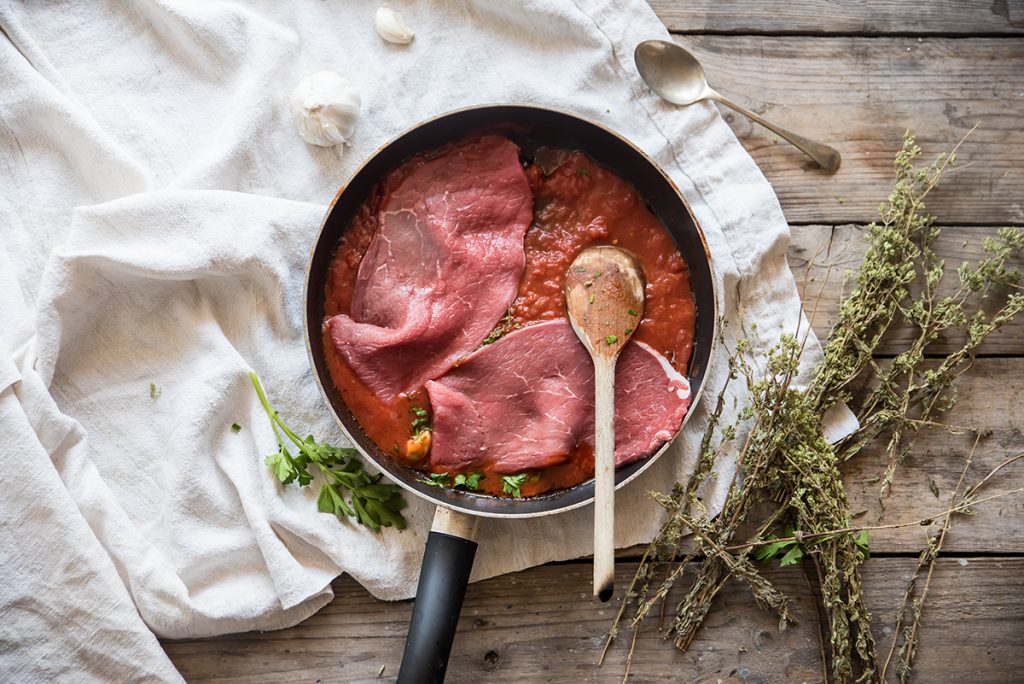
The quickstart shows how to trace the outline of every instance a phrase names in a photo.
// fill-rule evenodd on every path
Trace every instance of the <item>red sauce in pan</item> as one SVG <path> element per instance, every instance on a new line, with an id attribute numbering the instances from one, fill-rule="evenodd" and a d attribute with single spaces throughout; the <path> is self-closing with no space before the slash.
<path id="1" fill-rule="evenodd" d="M 692 349 L 696 313 L 687 268 L 669 233 L 644 203 L 630 183 L 597 164 L 581 152 L 546 151 L 546 167 L 558 166 L 547 175 L 537 163 L 525 168 L 535 198 L 534 221 L 525 237 L 526 269 L 509 317 L 500 324 L 506 330 L 531 323 L 565 316 L 562 286 L 566 268 L 581 250 L 592 245 L 611 244 L 628 249 L 640 258 L 647 280 L 644 318 L 633 335 L 663 354 L 677 370 L 685 374 Z M 411 436 L 412 407 L 430 408 L 425 391 L 421 389 L 388 405 L 381 402 L 360 381 L 325 337 L 325 351 L 333 381 L 367 435 L 402 464 L 429 471 L 429 458 L 409 456 L 406 445 Z M 376 230 L 378 211 L 390 192 L 423 159 L 417 158 L 405 163 L 381 182 L 354 217 L 335 254 L 326 285 L 325 316 L 349 312 L 358 266 Z M 590 445 L 581 443 L 566 462 L 531 475 L 521 489 L 523 497 L 572 486 L 593 476 L 593 454 Z M 480 484 L 483 491 L 504 496 L 500 476 L 485 472 Z"/>

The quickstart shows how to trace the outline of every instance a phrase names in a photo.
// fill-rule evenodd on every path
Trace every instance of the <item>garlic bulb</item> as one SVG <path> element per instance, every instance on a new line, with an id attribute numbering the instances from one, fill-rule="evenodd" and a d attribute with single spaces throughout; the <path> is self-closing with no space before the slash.
<path id="1" fill-rule="evenodd" d="M 398 44 L 407 44 L 411 43 L 415 35 L 405 23 L 401 14 L 386 4 L 376 10 L 375 21 L 376 29 L 380 36 L 388 42 Z"/>
<path id="2" fill-rule="evenodd" d="M 360 95 L 352 83 L 345 78 L 332 71 L 321 71 L 301 80 L 290 97 L 290 109 L 300 136 L 308 143 L 328 147 L 348 142 L 353 135 L 361 104 Z"/>

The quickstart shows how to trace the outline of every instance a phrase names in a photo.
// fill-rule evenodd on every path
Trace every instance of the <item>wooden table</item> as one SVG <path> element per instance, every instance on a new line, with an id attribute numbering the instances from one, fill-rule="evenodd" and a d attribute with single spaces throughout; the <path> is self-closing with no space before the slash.
<path id="1" fill-rule="evenodd" d="M 944 228 L 938 251 L 953 264 L 978 254 L 978 233 L 1002 225 L 1024 225 L 1024 0 L 951 0 L 911 3 L 876 0 L 774 0 L 770 1 L 658 0 L 651 2 L 678 42 L 698 54 L 717 89 L 794 130 L 836 145 L 843 154 L 843 168 L 831 177 L 813 168 L 799 152 L 742 117 L 724 110 L 725 117 L 775 188 L 794 233 L 789 258 L 798 281 L 807 278 L 816 290 L 828 276 L 814 323 L 819 336 L 826 336 L 835 316 L 843 271 L 857 265 L 864 249 L 863 232 L 890 188 L 892 159 L 905 129 L 915 130 L 927 158 L 947 149 L 978 122 L 960 157 L 972 165 L 951 175 L 928 204 Z M 590 564 L 584 561 L 553 564 L 475 584 L 469 587 L 447 681 L 620 681 L 627 648 L 617 644 L 602 669 L 595 664 L 615 609 L 589 598 Z M 1024 497 L 1018 494 L 986 504 L 972 517 L 959 517 L 946 541 L 925 610 L 916 681 L 1012 681 L 1024 678 L 1017 660 L 1024 651 Z M 379 603 L 347 576 L 335 581 L 336 600 L 304 624 L 279 632 L 164 643 L 170 657 L 189 681 L 360 681 L 395 678 L 412 603 Z M 800 624 L 780 633 L 775 619 L 754 607 L 745 588 L 729 586 L 689 652 L 678 651 L 648 628 L 638 641 L 632 681 L 800 682 L 822 680 L 816 611 L 801 570 L 790 568 L 768 572 L 794 600 Z M 993 431 L 976 455 L 968 480 L 975 480 L 1000 461 L 1024 449 L 1024 319 L 992 338 L 962 386 L 960 403 L 949 421 Z M 933 430 L 924 434 L 899 474 L 886 514 L 887 523 L 927 517 L 946 508 L 971 439 Z M 884 653 L 891 642 L 893 615 L 926 537 L 922 526 L 873 533 L 864 579 L 876 637 Z M 878 514 L 876 477 L 884 466 L 878 450 L 859 456 L 846 473 L 853 509 Z M 1024 461 L 1009 467 L 990 492 L 1009 490 L 1024 481 Z M 620 554 L 618 586 L 624 586 L 636 568 L 637 551 Z M 884 351 L 891 352 L 908 333 L 898 331 Z"/>

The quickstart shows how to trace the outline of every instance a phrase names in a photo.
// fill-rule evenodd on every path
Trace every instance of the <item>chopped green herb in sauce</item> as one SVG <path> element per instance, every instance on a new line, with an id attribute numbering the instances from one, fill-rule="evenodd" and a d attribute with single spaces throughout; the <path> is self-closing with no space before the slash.
<path id="1" fill-rule="evenodd" d="M 590 294 L 588 298 L 588 303 L 593 304 L 595 300 L 595 296 L 594 294 Z"/>
<path id="2" fill-rule="evenodd" d="M 627 309 L 627 313 L 632 316 L 636 316 L 639 315 L 637 311 L 631 308 Z"/>
<path id="3" fill-rule="evenodd" d="M 455 476 L 454 481 L 454 485 L 457 487 L 464 487 L 471 490 L 477 490 L 480 486 L 480 480 L 484 478 L 482 473 L 472 473 L 466 474 L 460 473 Z"/>
<path id="4" fill-rule="evenodd" d="M 618 339 L 617 335 L 609 335 L 605 337 L 606 344 L 611 345 L 617 343 Z"/>
<path id="5" fill-rule="evenodd" d="M 484 477 L 482 473 L 459 473 L 454 475 L 441 472 L 443 473 L 430 473 L 428 477 L 417 481 L 428 485 L 440 487 L 462 487 L 469 490 L 480 490 L 480 482 Z"/>
<path id="6" fill-rule="evenodd" d="M 232 423 L 231 426 L 231 430 L 236 433 L 240 432 L 242 428 L 241 427 L 238 423 Z"/>
<path id="7" fill-rule="evenodd" d="M 515 498 L 522 498 L 521 488 L 528 478 L 528 473 L 523 473 L 518 475 L 507 475 L 502 477 L 502 490 Z"/>
<path id="8" fill-rule="evenodd" d="M 440 487 L 450 487 L 452 482 L 452 477 L 450 473 L 429 473 L 427 478 L 422 478 L 417 481 L 428 485 Z"/>
<path id="9" fill-rule="evenodd" d="M 415 436 L 425 431 L 431 430 L 430 418 L 427 410 L 421 407 L 411 406 L 409 411 L 415 416 L 411 424 L 411 436 Z"/>

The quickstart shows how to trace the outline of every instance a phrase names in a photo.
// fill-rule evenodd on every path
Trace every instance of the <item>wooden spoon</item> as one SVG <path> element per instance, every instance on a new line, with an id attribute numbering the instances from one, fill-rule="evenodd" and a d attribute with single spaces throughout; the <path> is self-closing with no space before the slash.
<path id="1" fill-rule="evenodd" d="M 583 250 L 566 271 L 564 292 L 568 316 L 574 330 L 591 355 L 595 368 L 595 495 L 594 542 L 594 595 L 605 601 L 609 600 L 614 591 L 614 475 L 615 471 L 614 396 L 615 365 L 620 352 L 633 333 L 643 316 L 645 280 L 642 267 L 634 255 L 618 247 L 602 246 Z"/>

